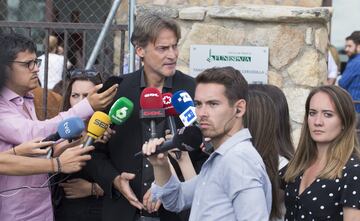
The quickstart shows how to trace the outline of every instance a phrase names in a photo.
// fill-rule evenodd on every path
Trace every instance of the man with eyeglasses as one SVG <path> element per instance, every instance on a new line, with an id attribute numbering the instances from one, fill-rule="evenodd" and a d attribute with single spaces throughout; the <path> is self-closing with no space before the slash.
<path id="1" fill-rule="evenodd" d="M 101 110 L 111 103 L 116 92 L 118 85 L 115 85 L 102 93 L 98 94 L 96 92 L 102 85 L 96 86 L 95 90 L 89 94 L 87 98 L 66 112 L 62 112 L 57 116 L 51 119 L 43 121 L 38 121 L 35 111 L 33 96 L 30 91 L 38 86 L 38 75 L 40 63 L 36 55 L 36 46 L 33 41 L 19 34 L 0 34 L 0 52 L 1 64 L 0 77 L 5 80 L 5 86 L 0 92 L 0 120 L 2 124 L 0 126 L 0 152 L 8 150 L 15 146 L 32 139 L 40 137 L 45 137 L 55 132 L 58 125 L 62 120 L 74 116 L 78 116 L 85 120 L 89 118 L 96 110 Z M 31 221 L 53 221 L 53 215 L 50 192 L 49 188 L 36 188 L 34 189 L 25 189 L 18 192 L 12 191 L 8 193 L 8 197 L 0 196 L 0 216 L 2 221 L 24 220 Z M 0 176 L 0 191 L 23 186 L 38 187 L 47 185 L 48 177 L 46 173 L 42 175 L 20 176 Z"/>

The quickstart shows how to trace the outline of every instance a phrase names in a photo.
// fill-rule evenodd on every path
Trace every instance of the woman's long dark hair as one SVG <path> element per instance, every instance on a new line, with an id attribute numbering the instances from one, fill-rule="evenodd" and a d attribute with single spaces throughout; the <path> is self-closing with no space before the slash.
<path id="1" fill-rule="evenodd" d="M 271 98 L 275 105 L 275 109 L 278 116 L 277 118 L 278 122 L 276 129 L 275 127 L 276 133 L 277 141 L 279 145 L 279 154 L 289 160 L 294 156 L 295 150 L 292 140 L 291 133 L 291 128 L 289 110 L 288 104 L 285 96 L 281 89 L 273 85 L 255 84 L 249 84 L 249 90 L 255 90 L 263 92 Z"/>
<path id="2" fill-rule="evenodd" d="M 275 105 L 270 97 L 263 92 L 254 90 L 249 92 L 246 114 L 244 116 L 244 126 L 248 128 L 252 136 L 252 142 L 262 158 L 266 167 L 266 170 L 272 185 L 272 205 L 270 217 L 272 219 L 281 217 L 280 200 L 279 192 L 280 188 L 279 184 L 280 180 L 278 173 L 279 161 L 279 144 L 277 143 L 276 132 L 278 121 Z"/>

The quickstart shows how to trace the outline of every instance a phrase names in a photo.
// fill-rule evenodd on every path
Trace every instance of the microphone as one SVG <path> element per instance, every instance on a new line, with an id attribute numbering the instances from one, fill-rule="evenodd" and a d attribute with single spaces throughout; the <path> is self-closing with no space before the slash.
<path id="1" fill-rule="evenodd" d="M 84 123 L 82 119 L 78 117 L 71 117 L 60 122 L 57 128 L 57 132 L 48 136 L 41 141 L 41 142 L 50 141 L 56 141 L 60 139 L 64 139 L 69 140 L 76 138 L 80 136 L 85 127 Z M 49 159 L 52 155 L 53 149 L 52 151 L 52 147 L 47 154 L 45 157 Z M 40 149 L 45 149 L 48 147 L 43 147 Z"/>
<path id="2" fill-rule="evenodd" d="M 203 138 L 201 130 L 198 127 L 194 126 L 187 126 L 189 127 L 184 127 L 179 130 L 174 136 L 171 140 L 166 141 L 162 144 L 156 147 L 156 151 L 152 154 L 151 155 L 162 153 L 174 148 L 177 148 L 182 151 L 193 151 L 199 148 L 203 141 Z M 144 157 L 148 157 L 148 155 L 144 155 L 142 151 L 140 151 L 133 156 L 135 157 L 139 157 L 137 156 L 143 155 Z"/>
<path id="3" fill-rule="evenodd" d="M 197 117 L 196 114 L 195 110 L 194 103 L 191 97 L 187 92 L 183 90 L 178 90 L 180 91 L 175 92 L 172 97 L 171 102 L 174 108 L 179 115 L 180 120 L 181 120 L 185 127 L 189 126 L 196 122 Z"/>
<path id="4" fill-rule="evenodd" d="M 157 136 L 156 134 L 156 130 L 155 119 L 165 117 L 165 112 L 163 108 L 162 96 L 159 90 L 155 88 L 146 88 L 142 91 L 140 99 L 140 108 L 141 106 L 140 115 L 140 119 L 149 119 L 150 121 L 151 138 L 155 138 Z"/>
<path id="5" fill-rule="evenodd" d="M 168 126 L 170 130 L 172 135 L 175 135 L 177 131 L 176 125 L 174 117 L 178 115 L 171 102 L 172 94 L 173 93 L 163 93 L 162 98 L 163 96 L 163 103 Z M 181 158 L 181 151 L 174 151 L 175 155 L 176 158 L 179 159 Z"/>
<path id="6" fill-rule="evenodd" d="M 180 116 L 179 116 L 185 127 L 192 125 L 199 126 L 197 122 L 196 123 L 197 116 L 195 110 L 194 103 L 191 97 L 187 92 L 183 90 L 178 90 L 180 91 L 175 92 L 171 100 L 173 105 L 176 112 L 180 114 Z M 205 151 L 208 153 L 213 153 L 214 149 L 213 145 L 208 141 L 203 140 L 203 143 L 205 147 Z"/>
<path id="7" fill-rule="evenodd" d="M 120 125 L 124 123 L 131 115 L 134 107 L 134 105 L 132 101 L 125 97 L 119 97 L 121 98 L 117 99 L 111 107 L 109 112 L 109 116 L 111 120 L 111 124 L 112 123 L 116 125 Z"/>
<path id="8" fill-rule="evenodd" d="M 174 116 L 177 116 L 177 113 L 174 108 L 171 102 L 172 94 L 173 93 L 163 93 L 162 95 L 162 99 L 165 111 L 165 113 L 167 120 L 168 125 L 170 130 L 173 135 L 176 134 L 177 129 L 176 126 Z"/>
<path id="9" fill-rule="evenodd" d="M 100 111 L 96 111 L 92 116 L 89 121 L 88 124 L 87 133 L 87 137 L 84 143 L 83 147 L 88 146 L 90 146 L 94 141 L 94 140 L 103 135 L 106 130 L 108 127 L 111 121 L 109 116 L 106 114 Z"/>
<path id="10" fill-rule="evenodd" d="M 80 136 L 85 127 L 84 123 L 82 119 L 78 117 L 71 117 L 60 122 L 57 128 L 57 132 L 48 136 L 41 141 L 41 142 L 50 141 L 56 141 L 60 139 L 72 139 L 77 137 Z"/>

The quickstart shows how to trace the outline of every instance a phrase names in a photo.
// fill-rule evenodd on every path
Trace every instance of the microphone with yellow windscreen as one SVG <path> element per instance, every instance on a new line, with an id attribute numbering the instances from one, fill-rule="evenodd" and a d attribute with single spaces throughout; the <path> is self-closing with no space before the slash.
<path id="1" fill-rule="evenodd" d="M 92 116 L 89 121 L 87 131 L 87 136 L 83 146 L 89 146 L 98 138 L 102 136 L 110 124 L 111 121 L 109 116 L 106 114 L 100 111 L 96 111 Z"/>

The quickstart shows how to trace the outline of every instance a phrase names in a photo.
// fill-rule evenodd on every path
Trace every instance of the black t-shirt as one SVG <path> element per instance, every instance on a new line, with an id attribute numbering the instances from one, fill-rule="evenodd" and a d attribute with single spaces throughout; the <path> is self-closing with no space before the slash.
<path id="1" fill-rule="evenodd" d="M 339 220 L 343 220 L 343 207 L 348 207 L 360 209 L 360 159 L 353 157 L 351 157 L 344 167 L 343 170 L 342 177 L 333 180 L 325 179 L 317 179 L 299 195 L 299 189 L 302 175 L 296 177 L 295 182 L 285 183 L 283 179 L 281 187 L 285 192 L 285 206 L 286 208 L 285 221 L 301 220 L 312 221 L 330 220 L 334 221 Z M 286 170 L 287 166 L 280 171 L 280 176 L 282 177 Z"/>

